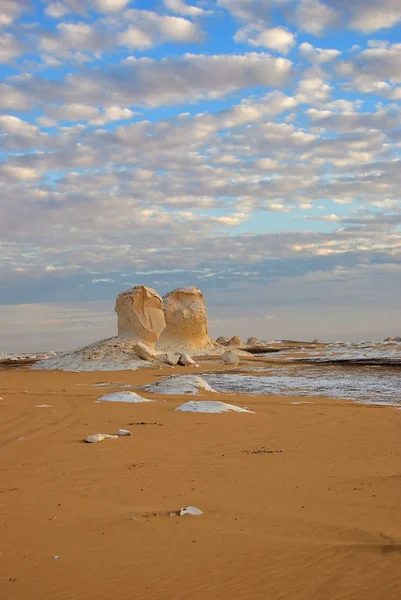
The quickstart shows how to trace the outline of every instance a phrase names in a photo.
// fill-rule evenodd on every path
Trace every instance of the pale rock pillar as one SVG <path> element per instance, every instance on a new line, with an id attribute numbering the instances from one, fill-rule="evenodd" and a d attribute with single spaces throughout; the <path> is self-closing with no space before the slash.
<path id="1" fill-rule="evenodd" d="M 135 344 L 141 342 L 153 350 L 166 324 L 163 309 L 163 302 L 161 297 L 152 289 L 141 285 L 132 288 L 120 293 L 117 297 L 115 308 L 118 320 L 118 337 L 124 339 L 131 341 Z"/>
<path id="2" fill-rule="evenodd" d="M 184 287 L 176 289 L 163 296 L 163 304 L 166 326 L 161 336 L 157 345 L 158 349 L 178 348 L 199 349 L 207 348 L 211 343 L 208 332 L 207 316 L 205 303 L 203 295 L 199 288 L 194 287 Z"/>

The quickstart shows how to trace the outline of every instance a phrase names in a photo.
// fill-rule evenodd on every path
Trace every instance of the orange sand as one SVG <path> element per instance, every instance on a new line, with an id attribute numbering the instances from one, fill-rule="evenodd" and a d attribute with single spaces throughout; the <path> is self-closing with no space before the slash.
<path id="1" fill-rule="evenodd" d="M 101 380 L 143 385 L 164 375 L 192 370 L 179 368 L 172 370 L 147 369 L 135 372 L 75 373 L 6 370 L 0 372 L 0 532 L 0 596 L 1 600 L 230 600 L 397 600 L 401 590 L 401 488 L 400 435 L 401 410 L 320 399 L 309 405 L 290 405 L 298 398 L 219 395 L 219 399 L 253 409 L 257 414 L 193 414 L 172 412 L 187 397 L 162 397 L 164 402 L 152 404 L 93 403 L 98 396 L 118 389 L 93 388 L 92 384 Z M 132 430 L 133 436 L 91 445 L 81 442 L 87 435 L 100 432 L 114 433 L 120 427 Z M 169 517 L 169 513 L 189 504 L 199 507 L 205 514 L 200 517 Z M 37 404 L 51 404 L 51 408 L 36 408 Z"/>

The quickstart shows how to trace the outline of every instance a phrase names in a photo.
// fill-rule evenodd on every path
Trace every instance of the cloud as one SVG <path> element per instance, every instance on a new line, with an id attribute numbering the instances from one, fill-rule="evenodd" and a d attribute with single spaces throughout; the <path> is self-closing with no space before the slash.
<path id="1" fill-rule="evenodd" d="M 40 176 L 35 169 L 16 165 L 8 164 L 0 164 L 0 173 L 7 178 L 9 177 L 16 180 L 29 182 L 34 181 L 40 178 Z"/>
<path id="2" fill-rule="evenodd" d="M 58 120 L 75 121 L 86 121 L 90 119 L 94 119 L 100 115 L 100 111 L 95 107 L 89 105 L 74 103 L 69 104 L 63 104 L 58 106 L 54 105 L 48 105 L 46 109 L 46 113 L 50 118 Z"/>
<path id="3" fill-rule="evenodd" d="M 2 0 L 0 4 L 0 26 L 6 27 L 11 25 L 18 17 L 29 4 L 28 0 Z"/>
<path id="4" fill-rule="evenodd" d="M 358 0 L 351 5 L 351 20 L 350 24 L 352 28 L 365 33 L 371 33 L 384 28 L 392 27 L 401 21 L 401 6 L 399 0 L 382 0 L 378 2 L 375 0 Z"/>
<path id="5" fill-rule="evenodd" d="M 13 61 L 20 56 L 22 52 L 22 48 L 20 44 L 16 38 L 10 33 L 0 33 L 0 63 L 9 63 Z"/>
<path id="6" fill-rule="evenodd" d="M 162 43 L 171 41 L 178 42 L 199 42 L 203 37 L 198 25 L 185 18 L 180 17 L 160 15 L 156 13 L 147 11 L 131 10 L 126 12 L 126 20 L 134 23 L 119 35 L 119 44 L 131 49 L 146 49 Z"/>
<path id="7" fill-rule="evenodd" d="M 194 18 L 211 14 L 212 11 L 208 11 L 196 6 L 189 5 L 183 0 L 164 0 L 164 4 L 167 9 L 174 13 L 189 17 Z"/>
<path id="8" fill-rule="evenodd" d="M 331 26 L 335 22 L 337 17 L 336 13 L 329 5 L 318 0 L 301 0 L 297 6 L 295 12 L 295 19 L 298 26 L 305 31 L 317 35 L 321 35 L 325 29 Z"/>
<path id="9" fill-rule="evenodd" d="M 45 14 L 49 16 L 50 17 L 57 19 L 62 17 L 69 13 L 69 10 L 67 6 L 61 2 L 51 2 L 46 6 L 45 10 Z"/>
<path id="10" fill-rule="evenodd" d="M 299 45 L 299 53 L 306 58 L 311 62 L 319 64 L 329 62 L 337 58 L 341 55 L 340 51 L 336 49 L 322 49 L 314 46 L 309 43 L 305 42 Z"/>
<path id="11" fill-rule="evenodd" d="M 280 27 L 265 29 L 261 26 L 257 25 L 250 25 L 238 30 L 234 36 L 235 41 L 249 44 L 255 46 L 263 46 L 282 53 L 287 54 L 295 43 L 295 35 L 287 30 Z"/>

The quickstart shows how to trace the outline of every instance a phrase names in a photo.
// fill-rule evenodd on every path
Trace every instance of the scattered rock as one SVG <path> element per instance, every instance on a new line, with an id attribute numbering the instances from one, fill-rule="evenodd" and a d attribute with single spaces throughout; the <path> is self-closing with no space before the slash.
<path id="1" fill-rule="evenodd" d="M 172 375 L 152 384 L 146 385 L 143 389 L 151 393 L 176 395 L 181 394 L 196 394 L 208 392 L 217 393 L 203 378 L 193 375 Z"/>
<path id="2" fill-rule="evenodd" d="M 102 434 L 98 433 L 93 435 L 88 436 L 85 440 L 85 442 L 90 443 L 95 443 L 100 442 L 107 438 L 112 439 L 118 439 L 119 435 L 106 434 Z"/>
<path id="3" fill-rule="evenodd" d="M 42 404 L 40 405 L 36 405 L 37 408 L 42 408 L 51 407 L 51 405 L 46 404 Z"/>
<path id="4" fill-rule="evenodd" d="M 234 352 L 230 351 L 225 351 L 221 357 L 223 362 L 228 365 L 232 365 L 235 366 L 239 364 L 240 362 L 239 358 Z"/>
<path id="5" fill-rule="evenodd" d="M 194 286 L 189 286 L 176 289 L 163 296 L 163 306 L 166 326 L 160 337 L 158 344 L 158 348 L 186 348 L 201 349 L 211 345 L 211 341 L 209 337 L 206 308 L 203 295 L 200 289 Z"/>
<path id="6" fill-rule="evenodd" d="M 199 516 L 204 515 L 202 511 L 196 507 L 192 506 L 187 506 L 189 507 L 182 508 L 179 513 L 179 516 L 191 515 L 192 516 Z"/>
<path id="7" fill-rule="evenodd" d="M 99 398 L 96 402 L 100 402 L 104 401 L 111 402 L 115 402 L 138 403 L 147 403 L 152 402 L 152 400 L 145 398 L 134 392 L 130 391 L 120 391 L 122 392 L 117 392 L 110 394 L 105 395 Z"/>
<path id="8" fill-rule="evenodd" d="M 205 401 L 191 401 L 187 402 L 175 409 L 175 411 L 187 412 L 202 413 L 220 413 L 232 411 L 237 412 L 250 413 L 254 412 L 234 405 L 233 405 L 218 401 L 203 400 Z"/>
<path id="9" fill-rule="evenodd" d="M 158 355 L 158 352 L 141 342 L 139 342 L 133 346 L 133 350 L 138 356 L 144 360 L 149 361 L 154 361 Z"/>
<path id="10" fill-rule="evenodd" d="M 238 336 L 233 336 L 227 343 L 228 346 L 234 346 L 234 347 L 243 345 L 243 343 L 240 337 Z"/>
<path id="11" fill-rule="evenodd" d="M 55 555 L 54 557 L 53 555 L 53 560 L 57 560 L 61 557 L 59 555 Z"/>
<path id="12" fill-rule="evenodd" d="M 118 431 L 118 436 L 132 436 L 132 434 L 129 430 L 121 429 L 121 427 Z"/>
<path id="13" fill-rule="evenodd" d="M 127 290 L 121 293 L 117 296 L 115 308 L 118 320 L 118 337 L 142 343 L 150 348 L 154 347 L 166 325 L 163 309 L 163 303 L 162 299 L 153 289 L 140 285 Z"/>
<path id="14" fill-rule="evenodd" d="M 196 362 L 186 353 L 184 353 L 180 355 L 180 357 L 178 363 L 183 366 L 196 366 Z"/>
<path id="15" fill-rule="evenodd" d="M 181 356 L 180 354 L 176 354 L 168 353 L 166 357 L 166 361 L 169 365 L 174 366 L 176 366 L 177 365 L 179 361 Z"/>

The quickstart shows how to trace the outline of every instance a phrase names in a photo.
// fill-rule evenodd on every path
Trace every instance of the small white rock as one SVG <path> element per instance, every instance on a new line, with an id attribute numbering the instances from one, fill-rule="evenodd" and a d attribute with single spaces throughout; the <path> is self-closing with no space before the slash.
<path id="1" fill-rule="evenodd" d="M 154 361 L 158 355 L 159 353 L 151 348 L 145 344 L 141 342 L 139 342 L 133 347 L 133 351 L 141 358 L 144 360 L 149 361 Z"/>
<path id="2" fill-rule="evenodd" d="M 223 353 L 221 357 L 223 362 L 228 365 L 237 366 L 240 362 L 239 358 L 234 352 L 230 351 L 227 351 Z"/>
<path id="3" fill-rule="evenodd" d="M 180 359 L 180 354 L 176 354 L 168 353 L 166 357 L 166 361 L 169 365 L 174 366 L 176 366 L 178 363 Z"/>
<path id="4" fill-rule="evenodd" d="M 123 429 L 120 428 L 118 431 L 118 436 L 132 436 L 132 433 L 130 431 Z"/>
<path id="5" fill-rule="evenodd" d="M 100 442 L 107 438 L 114 439 L 118 439 L 119 435 L 105 434 L 95 434 L 88 436 L 85 440 L 85 442 L 90 443 L 95 443 Z"/>
<path id="6" fill-rule="evenodd" d="M 178 363 L 183 366 L 196 366 L 196 364 L 194 360 L 186 353 L 182 353 L 179 359 Z"/>
<path id="7" fill-rule="evenodd" d="M 60 555 L 55 555 L 54 557 L 53 555 L 53 560 L 58 560 L 60 557 Z"/>
<path id="8" fill-rule="evenodd" d="M 182 508 L 179 513 L 180 516 L 189 515 L 194 516 L 198 516 L 203 515 L 203 512 L 199 509 L 193 506 L 189 506 L 185 508 Z"/>

